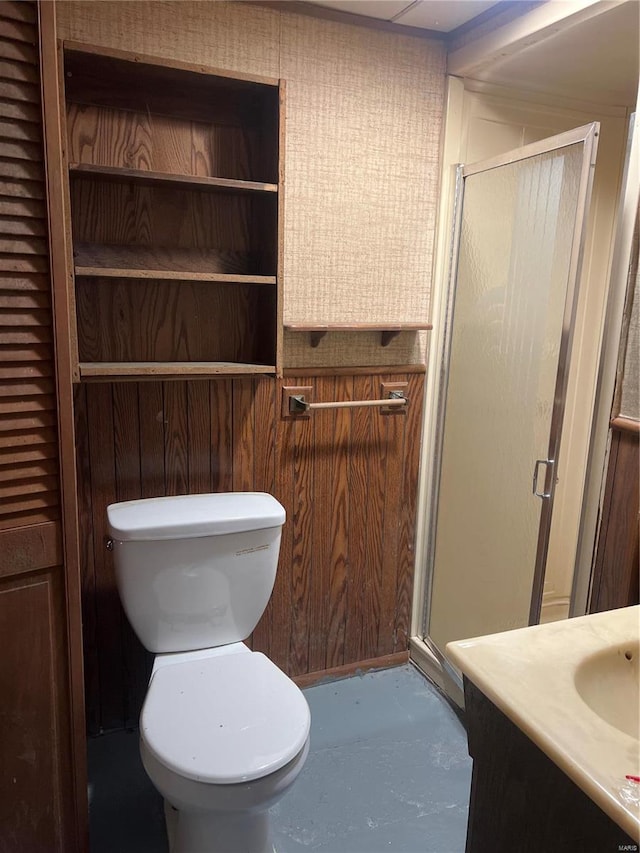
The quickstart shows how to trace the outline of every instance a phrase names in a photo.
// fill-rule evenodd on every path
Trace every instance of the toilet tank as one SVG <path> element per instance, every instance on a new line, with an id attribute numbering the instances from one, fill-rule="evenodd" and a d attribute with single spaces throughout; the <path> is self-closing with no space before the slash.
<path id="1" fill-rule="evenodd" d="M 265 493 L 235 492 L 145 499 L 111 504 L 107 509 L 109 533 L 111 538 L 117 586 L 122 604 L 131 625 L 143 645 L 154 653 L 180 652 L 213 647 L 242 641 L 251 634 L 267 606 L 275 580 L 285 510 L 275 498 Z"/>

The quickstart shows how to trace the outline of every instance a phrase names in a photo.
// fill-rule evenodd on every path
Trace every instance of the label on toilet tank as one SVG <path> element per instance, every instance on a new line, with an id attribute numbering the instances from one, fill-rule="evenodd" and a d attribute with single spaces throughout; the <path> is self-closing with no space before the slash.
<path id="1" fill-rule="evenodd" d="M 235 556 L 241 556 L 255 553 L 255 552 L 267 550 L 271 548 L 271 544 L 267 543 L 268 544 L 264 544 L 252 547 L 239 550 L 235 552 Z"/>

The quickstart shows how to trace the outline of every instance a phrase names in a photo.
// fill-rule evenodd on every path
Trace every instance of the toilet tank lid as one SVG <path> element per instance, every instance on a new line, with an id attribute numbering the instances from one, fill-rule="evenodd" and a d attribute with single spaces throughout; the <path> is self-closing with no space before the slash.
<path id="1" fill-rule="evenodd" d="M 107 507 L 108 524 L 110 536 L 120 541 L 134 541 L 200 537 L 248 531 L 283 526 L 285 519 L 285 510 L 275 498 L 267 493 L 253 492 L 233 492 L 162 497 L 114 503 Z"/>

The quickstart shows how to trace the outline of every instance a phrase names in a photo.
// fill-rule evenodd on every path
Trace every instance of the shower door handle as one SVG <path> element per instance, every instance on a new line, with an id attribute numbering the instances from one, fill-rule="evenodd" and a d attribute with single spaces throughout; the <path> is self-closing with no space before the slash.
<path id="1" fill-rule="evenodd" d="M 549 492 L 538 492 L 538 484 L 539 470 L 541 465 L 547 466 L 545 470 L 547 473 L 550 467 L 553 474 L 554 460 L 548 459 L 539 459 L 535 461 L 532 483 L 532 491 L 534 495 L 542 499 L 547 499 L 551 497 L 551 485 Z"/>

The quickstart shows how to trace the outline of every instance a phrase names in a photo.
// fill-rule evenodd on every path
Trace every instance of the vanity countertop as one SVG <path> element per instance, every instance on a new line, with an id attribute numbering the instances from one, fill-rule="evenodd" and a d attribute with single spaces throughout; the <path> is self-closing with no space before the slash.
<path id="1" fill-rule="evenodd" d="M 638 697 L 638 665 L 640 634 L 640 607 L 636 606 L 450 643 L 446 646 L 448 656 L 475 685 L 617 824 L 631 837 L 640 841 L 640 782 L 626 777 L 640 777 L 640 703 Z M 596 706 L 601 699 L 606 712 L 609 706 L 616 723 L 609 722 L 591 706 L 595 704 L 581 686 L 587 678 L 592 680 Z M 627 721 L 617 726 L 617 715 L 621 709 Z M 610 662 L 613 676 L 603 675 L 603 665 L 608 671 Z"/>

